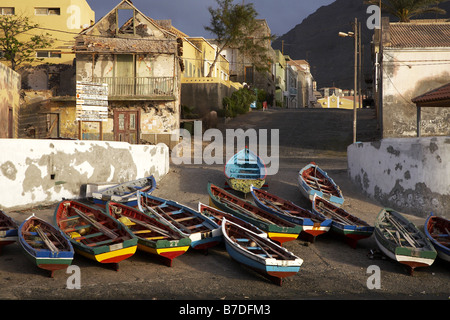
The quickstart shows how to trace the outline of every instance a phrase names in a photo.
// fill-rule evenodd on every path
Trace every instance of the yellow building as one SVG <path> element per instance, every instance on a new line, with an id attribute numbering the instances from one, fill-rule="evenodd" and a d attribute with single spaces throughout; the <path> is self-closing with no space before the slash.
<path id="1" fill-rule="evenodd" d="M 90 7 L 86 0 L 1 0 L 0 7 L 0 15 L 15 15 L 28 17 L 32 23 L 38 24 L 39 28 L 28 31 L 24 36 L 29 37 L 36 34 L 50 34 L 49 37 L 53 41 L 51 47 L 36 52 L 36 57 L 44 59 L 34 63 L 72 64 L 75 56 L 72 52 L 72 48 L 75 44 L 74 39 L 82 30 L 92 25 L 95 21 L 95 13 Z"/>

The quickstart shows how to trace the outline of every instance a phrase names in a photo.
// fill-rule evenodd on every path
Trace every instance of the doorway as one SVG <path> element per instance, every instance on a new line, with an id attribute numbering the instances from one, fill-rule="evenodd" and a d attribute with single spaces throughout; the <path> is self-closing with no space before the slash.
<path id="1" fill-rule="evenodd" d="M 114 137 L 115 141 L 120 141 L 127 142 L 131 144 L 138 144 L 139 140 L 139 112 L 135 110 L 114 110 Z"/>

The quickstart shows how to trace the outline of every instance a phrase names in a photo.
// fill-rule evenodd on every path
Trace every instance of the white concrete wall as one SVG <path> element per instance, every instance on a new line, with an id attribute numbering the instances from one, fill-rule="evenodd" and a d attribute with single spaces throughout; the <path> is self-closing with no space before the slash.
<path id="1" fill-rule="evenodd" d="M 418 216 L 425 217 L 431 212 L 445 217 L 450 218 L 450 161 L 450 137 L 429 137 L 425 138 L 390 138 L 375 142 L 358 143 L 350 145 L 347 150 L 348 158 L 348 169 L 351 180 L 359 186 L 369 196 L 381 202 L 385 206 Z"/>
<path id="2" fill-rule="evenodd" d="M 123 142 L 92 141 L 50 140 L 22 139 L 0 139 L 0 203 L 0 209 L 15 209 L 55 203 L 63 198 L 76 198 L 80 196 L 81 186 L 90 183 L 117 182 L 118 183 L 153 175 L 157 181 L 169 171 L 169 151 L 167 146 L 163 144 L 153 145 L 133 145 Z"/>

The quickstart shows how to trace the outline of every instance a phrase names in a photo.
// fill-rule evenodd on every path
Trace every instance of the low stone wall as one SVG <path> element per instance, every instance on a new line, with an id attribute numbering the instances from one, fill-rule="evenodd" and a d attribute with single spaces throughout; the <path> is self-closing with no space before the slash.
<path id="1" fill-rule="evenodd" d="M 384 139 L 378 142 L 356 143 L 349 146 L 347 151 L 348 157 L 348 169 L 351 180 L 360 187 L 369 196 L 379 201 L 385 206 L 407 213 L 422 217 L 426 217 L 430 212 L 450 219 L 450 137 L 427 137 L 425 138 L 394 138 Z"/>
<path id="2" fill-rule="evenodd" d="M 12 139 L 0 139 L 0 147 L 2 151 L 0 155 L 0 209 L 17 209 L 49 204 L 59 201 L 63 198 L 76 198 L 80 196 L 81 189 L 85 184 L 110 182 L 119 183 L 153 175 L 158 182 L 161 177 L 168 173 L 169 167 L 169 148 L 165 145 L 133 145 L 123 142 L 64 140 Z"/>

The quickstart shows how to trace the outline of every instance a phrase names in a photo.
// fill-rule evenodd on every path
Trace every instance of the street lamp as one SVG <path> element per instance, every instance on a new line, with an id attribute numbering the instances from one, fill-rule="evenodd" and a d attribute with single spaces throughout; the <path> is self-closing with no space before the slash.
<path id="1" fill-rule="evenodd" d="M 356 17 L 355 20 L 353 27 L 354 31 L 353 32 L 343 33 L 345 32 L 340 32 L 337 34 L 341 37 L 353 37 L 354 39 L 354 94 L 353 117 L 353 143 L 357 142 L 356 141 L 356 128 L 357 116 L 356 101 L 357 87 L 358 71 L 357 73 L 358 67 L 358 41 L 360 36 L 358 30 L 358 21 Z"/>

